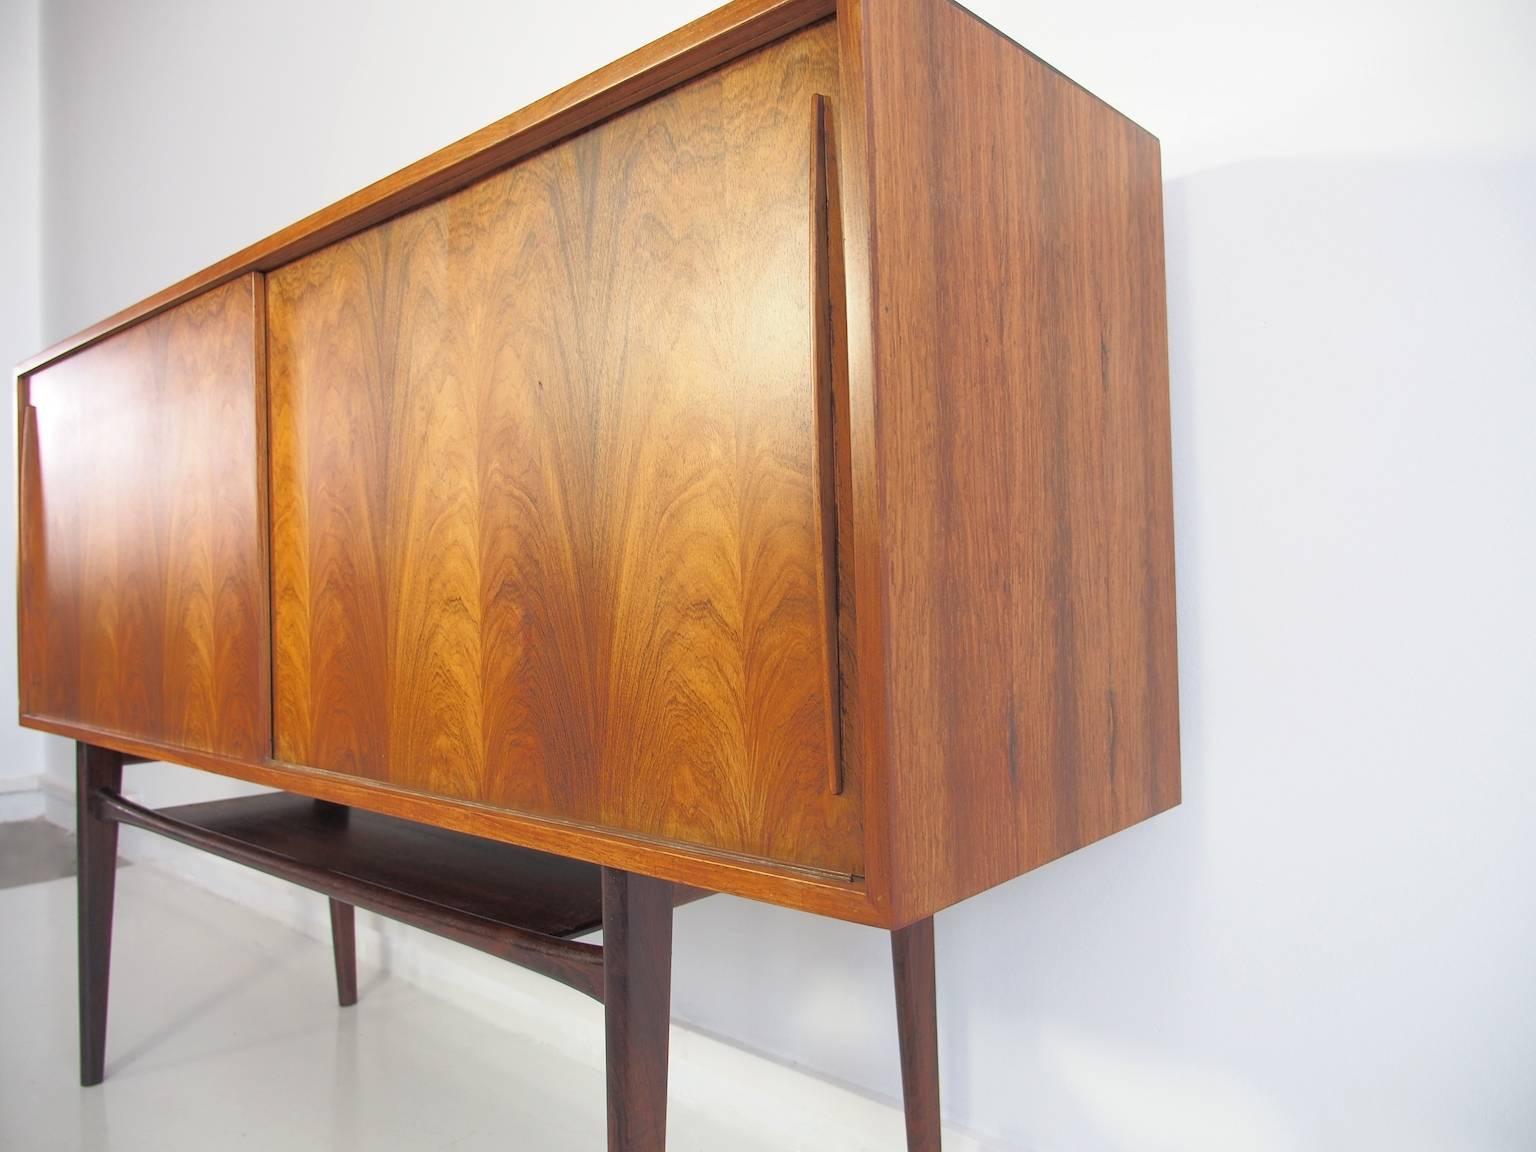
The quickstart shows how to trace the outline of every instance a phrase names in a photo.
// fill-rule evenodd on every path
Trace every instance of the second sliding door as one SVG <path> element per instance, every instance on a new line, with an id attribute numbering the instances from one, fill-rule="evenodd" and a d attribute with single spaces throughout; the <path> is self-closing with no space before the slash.
<path id="1" fill-rule="evenodd" d="M 836 38 L 826 23 L 756 52 L 447 198 L 303 258 L 268 276 L 275 747 L 278 759 L 527 813 L 848 874 L 862 871 L 860 774 L 838 763 L 835 619 L 823 501 L 827 492 L 813 333 L 817 223 L 812 194 L 816 95 L 837 92 Z"/>

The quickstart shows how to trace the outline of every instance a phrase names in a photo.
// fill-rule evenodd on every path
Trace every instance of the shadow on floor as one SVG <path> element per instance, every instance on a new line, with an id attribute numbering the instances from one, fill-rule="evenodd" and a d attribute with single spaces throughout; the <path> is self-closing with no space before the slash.
<path id="1" fill-rule="evenodd" d="M 31 820 L 0 823 L 0 890 L 72 876 L 76 873 L 76 850 L 74 834 L 40 817 Z"/>

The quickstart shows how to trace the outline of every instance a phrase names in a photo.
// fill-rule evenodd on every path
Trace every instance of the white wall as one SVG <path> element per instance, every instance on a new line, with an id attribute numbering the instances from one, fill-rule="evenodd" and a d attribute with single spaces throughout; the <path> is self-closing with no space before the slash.
<path id="1" fill-rule="evenodd" d="M 35 351 L 41 337 L 39 211 L 40 122 L 38 0 L 3 0 L 0 4 L 0 156 L 6 159 L 0 170 L 0 368 L 6 369 L 6 394 L 9 398 L 9 368 Z M 0 819 L 25 818 L 41 812 L 41 796 L 36 787 L 43 767 L 43 739 L 11 722 L 0 723 Z M 0 607 L 0 717 L 13 718 L 17 692 L 15 612 Z M 14 604 L 15 574 L 15 534 L 13 520 L 0 530 L 0 606 Z M 0 469 L 0 507 L 14 507 L 15 474 L 11 468 Z M 6 401 L 0 420 L 0 433 L 6 445 L 12 444 L 16 408 Z"/>
<path id="2" fill-rule="evenodd" d="M 1354 2 L 976 0 L 984 16 L 1161 135 L 1165 148 L 1185 786 L 1184 807 L 943 914 L 939 920 L 945 1111 L 1002 1148 L 1058 1152 L 1160 1149 L 1530 1149 L 1536 1139 L 1536 681 L 1536 271 L 1536 7 L 1524 1 Z M 56 339 L 698 14 L 705 4 L 299 3 L 50 1 L 43 15 L 45 336 Z M 683 1018 L 882 1094 L 897 1091 L 888 959 L 880 933 L 721 898 L 680 918 L 675 1001 Z M 183 787 L 166 769 L 136 785 L 162 799 Z"/>

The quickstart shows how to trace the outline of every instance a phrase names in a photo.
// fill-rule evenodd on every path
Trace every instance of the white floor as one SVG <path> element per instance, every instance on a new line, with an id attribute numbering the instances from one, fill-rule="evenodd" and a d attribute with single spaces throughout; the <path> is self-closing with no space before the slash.
<path id="1" fill-rule="evenodd" d="M 532 1023 L 506 1004 L 443 1000 L 412 984 L 362 968 L 360 1004 L 346 1011 L 336 1007 L 328 947 L 309 937 L 142 863 L 119 871 L 105 1085 L 84 1091 L 77 1086 L 74 881 L 67 878 L 0 891 L 0 1150 L 7 1152 L 250 1150 L 577 1152 L 603 1149 L 605 1132 L 600 1008 L 545 981 L 554 1010 Z M 685 1030 L 674 1029 L 669 1149 L 708 1152 L 876 1152 L 904 1148 L 899 1111 Z M 570 1032 L 548 1038 L 551 1018 Z"/>

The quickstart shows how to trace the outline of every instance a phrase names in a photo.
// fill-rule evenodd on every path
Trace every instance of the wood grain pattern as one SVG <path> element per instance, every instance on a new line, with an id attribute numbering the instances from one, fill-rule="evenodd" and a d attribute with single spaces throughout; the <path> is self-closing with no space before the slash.
<path id="1" fill-rule="evenodd" d="M 836 639 L 825 596 L 816 350 L 813 346 L 813 215 L 806 209 L 814 149 L 806 126 L 817 96 L 837 88 L 836 33 L 827 23 L 784 40 L 442 201 L 278 270 L 269 280 L 277 758 L 503 808 L 855 875 L 861 869 L 858 772 L 848 771 L 841 796 L 827 790 L 838 725 L 826 712 Z"/>
<path id="2" fill-rule="evenodd" d="M 269 749 L 266 595 L 259 409 L 263 311 L 259 276 L 224 286 L 30 376 L 19 391 L 23 414 L 19 579 L 21 712 L 228 756 L 264 758 Z"/>
<path id="3" fill-rule="evenodd" d="M 1159 155 L 1157 140 L 949 0 L 888 0 L 864 5 L 864 55 L 869 77 L 879 481 L 888 692 L 885 708 L 894 919 L 909 922 L 1179 802 L 1171 483 Z"/>
<path id="4" fill-rule="evenodd" d="M 29 726 L 637 872 L 897 928 L 1177 802 L 1179 786 L 1160 184 L 1156 140 L 948 0 L 837 0 L 805 0 L 737 2 L 32 360 L 19 374 L 21 689 Z M 255 751 L 224 744 L 195 674 L 148 699 L 164 668 L 136 659 L 167 622 L 203 611 L 206 569 L 166 553 L 170 462 L 111 443 L 113 462 L 61 435 L 56 403 L 28 404 L 81 365 L 163 355 L 143 333 L 181 326 L 191 295 L 252 269 L 275 270 L 284 398 L 274 398 L 279 578 L 289 615 L 278 636 L 288 762 L 269 759 L 268 671 L 257 671 Z M 173 561 L 188 603 L 155 594 Z M 223 604 L 244 603 L 240 578 L 222 582 Z"/>

